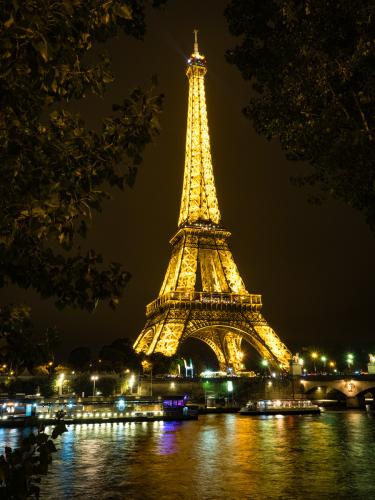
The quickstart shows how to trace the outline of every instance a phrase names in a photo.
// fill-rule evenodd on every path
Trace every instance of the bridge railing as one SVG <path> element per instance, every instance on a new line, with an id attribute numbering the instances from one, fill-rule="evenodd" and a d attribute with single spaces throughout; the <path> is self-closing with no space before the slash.
<path id="1" fill-rule="evenodd" d="M 216 308 L 217 306 L 225 308 L 238 307 L 250 308 L 254 310 L 258 310 L 262 307 L 261 299 L 261 295 L 257 294 L 248 294 L 244 295 L 231 293 L 209 292 L 173 291 L 162 295 L 146 306 L 146 315 L 148 316 L 152 314 L 161 307 L 168 305 L 176 307 L 199 307 L 200 304 L 203 307 L 211 307 Z"/>

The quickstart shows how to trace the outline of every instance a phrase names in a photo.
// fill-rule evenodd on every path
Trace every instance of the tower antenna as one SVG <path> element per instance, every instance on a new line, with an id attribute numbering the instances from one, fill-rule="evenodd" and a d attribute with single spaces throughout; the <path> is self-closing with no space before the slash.
<path id="1" fill-rule="evenodd" d="M 194 40 L 195 38 L 194 45 L 194 53 L 199 53 L 198 44 L 198 30 L 196 29 L 194 29 Z"/>

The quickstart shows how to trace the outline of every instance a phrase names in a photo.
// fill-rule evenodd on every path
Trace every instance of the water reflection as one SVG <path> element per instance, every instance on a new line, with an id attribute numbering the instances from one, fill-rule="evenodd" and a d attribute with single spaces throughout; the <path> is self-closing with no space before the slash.
<path id="1" fill-rule="evenodd" d="M 334 413 L 327 412 L 319 416 L 251 417 L 235 415 L 205 415 L 197 421 L 178 423 L 172 422 L 85 424 L 70 427 L 68 432 L 62 436 L 58 453 L 49 476 L 43 479 L 43 499 L 89 499 L 93 498 L 116 499 L 252 499 L 365 499 L 375 498 L 375 486 L 372 481 L 375 474 L 375 417 L 360 412 Z M 2 429 L 0 433 L 1 444 L 14 446 L 21 435 L 20 431 Z"/>

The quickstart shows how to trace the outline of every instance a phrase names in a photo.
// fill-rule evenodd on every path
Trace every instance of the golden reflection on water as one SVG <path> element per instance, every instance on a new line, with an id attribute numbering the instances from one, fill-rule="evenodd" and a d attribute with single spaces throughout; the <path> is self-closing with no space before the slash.
<path id="1" fill-rule="evenodd" d="M 52 467 L 52 473 L 43 479 L 43 499 L 153 499 L 205 500 L 212 499 L 288 500 L 299 499 L 375 499 L 373 479 L 375 475 L 375 418 L 361 412 L 326 412 L 319 416 L 252 417 L 236 415 L 202 415 L 198 421 L 172 422 L 85 424 L 74 426 L 62 437 L 58 456 Z M 14 440 L 14 433 L 0 433 L 0 440 Z"/>

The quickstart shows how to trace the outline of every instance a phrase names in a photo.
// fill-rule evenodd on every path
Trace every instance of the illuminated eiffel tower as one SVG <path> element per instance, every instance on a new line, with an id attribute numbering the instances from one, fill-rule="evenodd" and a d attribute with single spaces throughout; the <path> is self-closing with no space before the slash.
<path id="1" fill-rule="evenodd" d="M 199 339 L 209 345 L 216 355 L 221 369 L 232 368 L 235 372 L 242 368 L 243 354 L 241 348 L 242 341 L 248 341 L 271 366 L 288 367 L 291 354 L 261 314 L 261 295 L 250 294 L 246 289 L 227 243 L 230 233 L 220 225 L 220 215 L 213 174 L 205 95 L 205 75 L 207 71 L 205 57 L 198 51 L 197 34 L 195 30 L 194 52 L 188 61 L 186 73 L 189 81 L 189 92 L 185 162 L 182 198 L 177 233 L 171 238 L 172 254 L 158 298 L 146 306 L 146 323 L 134 345 L 135 350 L 147 354 L 158 352 L 170 356 L 175 353 L 180 343 L 191 337 Z"/>

